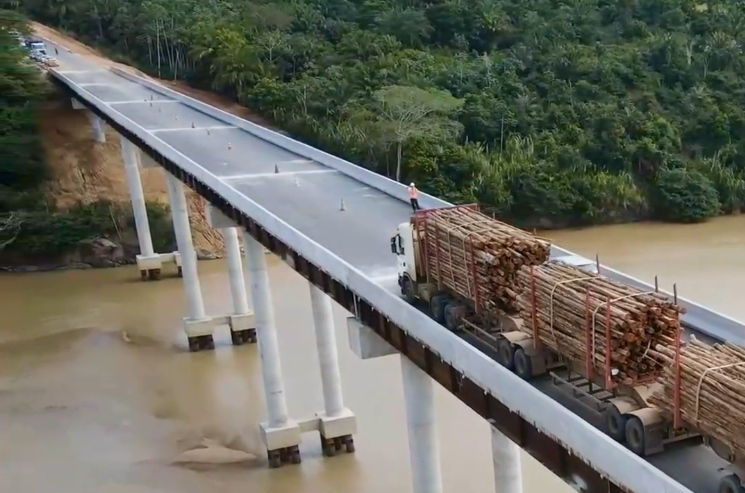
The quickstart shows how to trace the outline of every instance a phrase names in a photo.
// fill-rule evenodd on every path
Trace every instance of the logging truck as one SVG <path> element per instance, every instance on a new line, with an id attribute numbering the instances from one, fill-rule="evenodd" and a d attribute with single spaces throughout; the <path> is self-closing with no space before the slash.
<path id="1" fill-rule="evenodd" d="M 471 286 L 479 279 L 472 264 L 453 268 L 454 262 L 475 263 L 473 251 L 469 255 L 464 241 L 459 247 L 464 251 L 458 258 L 431 260 L 432 252 L 442 251 L 441 245 L 430 244 L 450 240 L 450 234 L 428 235 L 423 233 L 425 225 L 450 209 L 468 208 L 478 210 L 474 205 L 419 211 L 407 222 L 400 224 L 390 241 L 391 252 L 397 257 L 398 282 L 403 298 L 409 303 L 423 309 L 436 321 L 455 333 L 467 333 L 493 348 L 493 358 L 526 381 L 541 376 L 549 376 L 553 386 L 565 396 L 582 406 L 609 436 L 642 457 L 662 452 L 668 444 L 682 441 L 705 442 L 721 457 L 733 465 L 734 473 L 722 478 L 718 493 L 745 493 L 739 478 L 744 477 L 730 449 L 715 439 L 704 437 L 692 427 L 679 422 L 679 414 L 659 409 L 649 403 L 649 397 L 660 388 L 660 383 L 652 379 L 631 384 L 618 382 L 613 378 L 617 371 L 607 359 L 602 372 L 595 371 L 589 362 L 595 357 L 588 353 L 582 361 L 573 361 L 541 344 L 536 333 L 532 334 L 522 326 L 524 321 L 518 314 L 491 307 L 487 309 L 479 305 L 477 286 Z M 595 274 L 599 273 L 599 265 L 573 256 L 558 260 Z M 446 276 L 441 270 L 447 259 L 451 263 Z M 681 351 L 679 337 L 675 352 Z M 454 246 L 448 245 L 445 250 L 452 251 Z"/>

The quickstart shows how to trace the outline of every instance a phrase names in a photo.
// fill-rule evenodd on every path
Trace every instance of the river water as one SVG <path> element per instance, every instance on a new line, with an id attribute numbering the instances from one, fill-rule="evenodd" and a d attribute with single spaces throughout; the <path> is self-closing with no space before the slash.
<path id="1" fill-rule="evenodd" d="M 155 283 L 140 283 L 135 269 L 123 269 L 0 276 L 2 316 L 0 326 L 0 491 L 75 493 L 233 492 L 324 493 L 331 491 L 370 493 L 411 491 L 400 367 L 396 356 L 361 362 L 347 348 L 343 310 L 335 310 L 345 401 L 358 417 L 357 453 L 323 460 L 316 435 L 307 434 L 302 445 L 303 465 L 267 470 L 256 429 L 265 414 L 256 346 L 231 347 L 227 329 L 218 330 L 215 352 L 188 354 L 179 324 L 185 309 L 181 281 L 175 278 Z M 549 233 L 558 244 L 589 257 L 599 252 L 601 261 L 646 280 L 658 275 L 664 288 L 677 281 L 680 294 L 745 320 L 739 289 L 745 270 L 745 218 L 731 217 L 693 226 L 639 224 Z M 288 404 L 292 417 L 309 416 L 323 407 L 307 283 L 287 267 L 273 260 L 270 266 Z M 445 492 L 493 492 L 489 426 L 448 393 L 437 386 L 436 399 Z M 227 314 L 231 306 L 226 265 L 221 261 L 200 263 L 201 284 L 208 313 Z M 526 454 L 523 459 L 525 493 L 572 491 Z"/>

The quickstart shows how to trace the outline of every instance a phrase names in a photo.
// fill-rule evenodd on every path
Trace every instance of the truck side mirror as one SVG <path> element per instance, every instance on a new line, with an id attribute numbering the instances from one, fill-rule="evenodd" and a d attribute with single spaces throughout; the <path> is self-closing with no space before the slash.
<path id="1" fill-rule="evenodd" d="M 391 251 L 393 254 L 397 254 L 398 253 L 397 248 L 397 237 L 395 236 L 393 237 L 392 237 L 390 241 L 391 247 Z"/>

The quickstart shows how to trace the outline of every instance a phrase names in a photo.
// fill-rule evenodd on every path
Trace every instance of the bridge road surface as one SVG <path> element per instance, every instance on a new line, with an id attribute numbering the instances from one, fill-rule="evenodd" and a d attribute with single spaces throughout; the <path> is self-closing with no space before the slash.
<path id="1" fill-rule="evenodd" d="M 395 260 L 390 252 L 389 240 L 399 223 L 409 220 L 412 211 L 410 205 L 353 179 L 337 171 L 292 153 L 236 127 L 231 126 L 109 71 L 104 67 L 85 60 L 59 46 L 59 54 L 54 53 L 54 44 L 47 41 L 48 53 L 60 62 L 58 70 L 111 107 L 237 189 L 296 229 L 353 265 L 391 292 L 400 293 L 396 278 Z M 716 493 L 720 477 L 725 475 L 719 470 L 727 464 L 702 445 L 683 445 L 648 459 L 661 470 L 696 493 Z M 548 379 L 544 378 L 530 383 L 586 420 L 588 416 L 581 407 L 554 391 Z M 491 348 L 479 341 L 464 335 L 466 340 L 488 354 Z M 343 199 L 346 211 L 339 210 Z M 703 334 L 696 333 L 697 337 L 707 339 Z"/>

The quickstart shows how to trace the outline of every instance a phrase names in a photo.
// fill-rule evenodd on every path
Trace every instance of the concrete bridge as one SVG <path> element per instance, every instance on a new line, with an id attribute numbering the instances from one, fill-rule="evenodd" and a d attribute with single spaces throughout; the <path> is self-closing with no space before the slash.
<path id="1" fill-rule="evenodd" d="M 390 254 L 389 239 L 396 226 L 410 217 L 406 187 L 350 163 L 127 72 L 94 65 L 59 48 L 60 67 L 49 72 L 52 79 L 69 94 L 74 107 L 89 114 L 95 139 L 105 141 L 104 123 L 119 132 L 141 251 L 137 261 L 143 280 L 158 279 L 165 264 L 175 263 L 183 280 L 188 309 L 183 326 L 191 350 L 211 349 L 213 330 L 227 325 L 235 345 L 258 341 L 269 420 L 260 426 L 271 466 L 300 462 L 298 445 L 305 433 L 319 431 L 325 456 L 354 451 L 355 415 L 343 404 L 330 305 L 331 298 L 350 313 L 348 328 L 351 348 L 363 359 L 396 354 L 401 355 L 414 493 L 441 493 L 442 487 L 432 399 L 433 379 L 492 424 L 494 456 L 472 460 L 494 460 L 496 491 L 521 493 L 518 445 L 579 491 L 588 492 L 679 493 L 715 491 L 723 462 L 702 446 L 685 447 L 643 460 L 606 435 L 578 409 L 564 403 L 545 382 L 527 383 L 493 360 L 488 345 L 453 334 L 401 299 L 396 280 L 395 258 Z M 266 250 L 280 257 L 309 282 L 326 408 L 310 419 L 288 415 L 265 258 Z M 225 236 L 233 310 L 230 314 L 207 314 L 203 303 L 184 192 L 184 184 L 202 195 L 211 205 L 211 221 Z M 154 252 L 137 168 L 161 166 L 166 176 L 179 252 Z M 743 324 L 682 298 L 688 312 L 684 317 L 685 334 L 705 339 L 745 343 Z M 595 266 L 595 262 L 554 246 L 551 256 L 580 266 Z M 604 274 L 647 290 L 652 287 L 602 265 Z M 253 310 L 249 309 L 238 236 L 242 234 Z M 424 209 L 451 205 L 426 194 L 419 199 Z"/>

